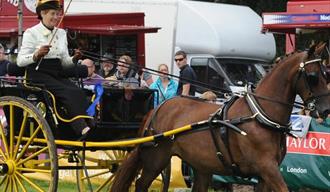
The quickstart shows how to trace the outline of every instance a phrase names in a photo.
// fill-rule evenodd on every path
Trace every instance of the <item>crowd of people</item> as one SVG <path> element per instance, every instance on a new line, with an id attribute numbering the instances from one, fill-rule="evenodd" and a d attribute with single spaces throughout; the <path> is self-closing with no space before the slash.
<path id="1" fill-rule="evenodd" d="M 186 53 L 183 51 L 178 51 L 175 55 L 174 60 L 180 70 L 180 77 L 178 81 L 168 76 L 169 72 L 169 68 L 167 64 L 159 64 L 158 69 L 159 73 L 154 82 L 152 75 L 148 71 L 144 71 L 140 74 L 138 73 L 137 66 L 133 64 L 132 58 L 128 55 L 123 55 L 118 58 L 117 63 L 112 63 L 113 59 L 109 58 L 105 54 L 101 60 L 100 68 L 97 72 L 94 60 L 89 59 L 85 59 L 80 62 L 88 68 L 88 77 L 83 80 L 84 87 L 87 88 L 93 89 L 93 85 L 100 83 L 113 86 L 136 88 L 140 87 L 153 89 L 158 91 L 155 95 L 155 105 L 158 105 L 166 100 L 178 95 L 195 96 L 195 88 L 191 82 L 196 81 L 196 75 L 194 71 L 187 63 Z"/>

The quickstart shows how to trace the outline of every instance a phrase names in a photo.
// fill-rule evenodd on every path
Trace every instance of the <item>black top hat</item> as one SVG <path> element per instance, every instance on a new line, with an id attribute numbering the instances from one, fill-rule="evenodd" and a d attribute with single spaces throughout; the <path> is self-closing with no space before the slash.
<path id="1" fill-rule="evenodd" d="M 57 10 L 62 9 L 62 5 L 60 4 L 60 0 L 38 0 L 36 8 L 36 11 L 38 15 L 38 19 L 42 20 L 40 13 L 43 10 L 53 9 Z"/>

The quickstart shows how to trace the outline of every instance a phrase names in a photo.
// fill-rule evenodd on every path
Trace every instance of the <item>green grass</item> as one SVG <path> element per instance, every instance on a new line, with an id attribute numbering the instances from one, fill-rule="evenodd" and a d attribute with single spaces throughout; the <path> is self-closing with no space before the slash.
<path id="1" fill-rule="evenodd" d="M 59 181 L 58 186 L 58 190 L 56 191 L 63 192 L 74 192 L 78 191 L 78 188 L 76 183 L 61 181 Z M 48 191 L 49 187 L 49 182 L 44 181 L 40 180 L 32 180 L 34 183 L 45 191 Z M 26 182 L 23 182 L 23 184 L 28 192 L 35 192 L 36 190 L 30 185 Z M 176 189 L 175 192 L 189 192 L 192 190 L 188 189 Z M 148 191 L 153 192 L 160 192 L 160 190 L 158 189 L 151 189 Z M 2 185 L 1 187 L 0 185 L 0 191 L 4 191 L 4 187 L 6 187 Z M 94 185 L 92 186 L 94 191 L 96 190 L 98 186 L 96 185 Z M 216 192 L 213 190 L 209 190 L 209 192 Z M 170 189 L 169 192 L 173 192 L 173 189 Z M 22 191 L 20 187 L 19 186 L 19 191 Z M 109 191 L 105 189 L 101 191 Z M 221 191 L 216 191 L 219 192 Z M 86 191 L 88 191 L 87 189 Z"/>

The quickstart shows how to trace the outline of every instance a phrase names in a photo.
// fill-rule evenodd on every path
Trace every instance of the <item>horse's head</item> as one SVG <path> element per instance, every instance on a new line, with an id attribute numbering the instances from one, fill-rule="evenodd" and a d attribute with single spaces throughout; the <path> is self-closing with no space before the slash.
<path id="1" fill-rule="evenodd" d="M 329 82 L 329 75 L 327 72 L 325 65 L 323 65 L 321 61 L 320 55 L 325 48 L 326 44 L 324 43 L 322 44 L 316 45 L 310 48 L 309 51 L 304 53 L 303 56 L 302 62 L 300 62 L 297 75 L 295 87 L 297 92 L 303 100 L 305 104 L 306 109 L 310 111 L 311 116 L 316 117 L 326 118 L 330 111 L 330 98 L 329 91 L 327 85 Z"/>

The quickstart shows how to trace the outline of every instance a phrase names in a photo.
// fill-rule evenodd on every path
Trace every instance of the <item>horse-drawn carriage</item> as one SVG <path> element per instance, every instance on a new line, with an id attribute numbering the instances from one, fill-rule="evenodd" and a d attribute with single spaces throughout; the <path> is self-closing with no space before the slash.
<path id="1" fill-rule="evenodd" d="M 0 116 L 1 120 L 0 127 L 0 191 L 62 191 L 58 188 L 59 172 L 65 170 L 76 170 L 77 183 L 79 191 L 91 191 L 91 180 L 97 178 L 103 178 L 103 182 L 98 182 L 96 191 L 107 191 L 113 178 L 113 174 L 117 169 L 119 165 L 135 144 L 135 140 L 130 139 L 138 137 L 138 131 L 143 118 L 154 106 L 154 90 L 140 88 L 134 89 L 115 87 L 105 87 L 93 117 L 96 122 L 96 126 L 85 141 L 77 141 L 77 137 L 70 125 L 71 120 L 66 118 L 66 109 L 61 106 L 61 102 L 56 99 L 51 93 L 40 85 L 32 84 L 22 77 L 11 78 L 1 77 L 0 82 Z M 10 73 L 20 76 L 24 75 L 21 69 L 10 66 Z M 93 99 L 93 91 L 84 89 L 87 98 Z M 168 187 L 168 179 L 164 179 L 167 184 L 163 187 Z"/>
<path id="2" fill-rule="evenodd" d="M 0 134 L 3 145 L 0 149 L 0 174 L 5 176 L 0 179 L 0 186 L 6 191 L 27 191 L 25 186 L 29 185 L 34 191 L 57 191 L 58 169 L 100 169 L 105 170 L 89 176 L 87 171 L 78 171 L 78 183 L 82 190 L 85 182 L 90 185 L 89 178 L 99 175 L 116 172 L 114 180 L 111 174 L 97 190 L 104 188 L 112 181 L 111 190 L 123 192 L 128 190 L 133 180 L 140 176 L 136 181 L 136 191 L 147 191 L 153 180 L 168 166 L 173 155 L 179 156 L 193 167 L 194 173 L 193 191 L 206 192 L 211 178 L 212 174 L 252 176 L 257 176 L 259 180 L 257 187 L 258 191 L 272 191 L 287 192 L 288 190 L 278 168 L 286 152 L 285 139 L 290 130 L 289 118 L 294 102 L 295 95 L 299 94 L 313 117 L 326 117 L 330 110 L 329 92 L 327 86 L 329 79 L 319 56 L 325 45 L 314 47 L 307 52 L 296 52 L 283 60 L 261 81 L 256 89 L 247 90 L 244 95 L 231 99 L 224 107 L 192 98 L 177 97 L 165 102 L 146 116 L 142 131 L 144 138 L 131 139 L 137 135 L 137 129 L 129 130 L 139 124 L 144 114 L 153 107 L 153 91 L 110 89 L 102 97 L 100 107 L 94 118 L 99 122 L 90 140 L 84 142 L 76 141 L 72 138 L 65 119 L 65 109 L 61 108 L 48 91 L 40 88 L 22 87 L 18 84 L 10 85 L 2 82 L 0 92 L 0 109 L 1 115 Z M 85 150 L 103 150 L 106 160 L 90 158 L 94 165 L 85 164 Z M 118 165 L 122 158 L 133 146 L 142 143 L 149 143 L 144 145 L 139 145 L 131 151 L 128 159 L 123 162 L 117 171 Z M 37 173 L 43 178 L 49 178 L 47 185 L 37 183 L 33 173 Z M 76 164 L 65 166 L 57 163 L 60 158 Z M 135 97 L 139 106 L 138 110 L 133 109 L 131 104 Z M 67 153 L 57 154 L 57 149 L 65 149 Z M 168 178 L 162 181 L 166 192 Z M 106 141 L 109 139 L 116 139 L 116 141 Z M 122 127 L 118 130 L 111 128 Z"/>

